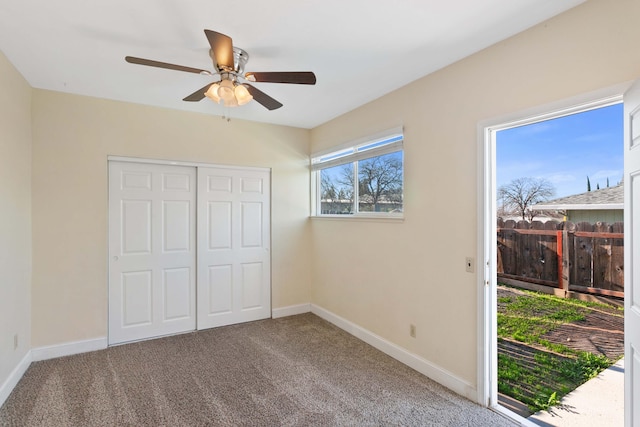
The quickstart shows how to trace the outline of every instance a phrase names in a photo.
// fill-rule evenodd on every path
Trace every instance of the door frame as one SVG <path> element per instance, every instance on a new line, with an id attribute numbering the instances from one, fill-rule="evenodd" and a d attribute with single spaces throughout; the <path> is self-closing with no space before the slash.
<path id="1" fill-rule="evenodd" d="M 242 166 L 234 165 L 225 165 L 201 162 L 181 161 L 163 159 L 143 158 L 123 156 L 107 155 L 107 189 L 106 193 L 107 201 L 107 211 L 109 208 L 109 166 L 110 162 L 117 162 L 162 165 L 183 166 L 196 168 L 196 176 L 198 167 L 225 169 L 256 171 L 265 172 L 269 173 L 270 178 L 269 183 L 272 188 L 272 169 L 268 167 Z M 109 246 L 110 224 L 107 220 L 106 236 L 107 242 L 106 274 L 107 280 L 106 288 L 107 306 L 107 313 L 109 313 L 110 295 L 110 257 Z M 272 189 L 270 187 L 269 210 L 270 208 L 269 235 L 269 247 L 271 247 L 272 231 L 271 199 Z M 270 312 L 272 309 L 272 271 L 269 278 L 269 284 L 271 297 L 270 302 Z M 197 253 L 196 251 L 196 311 L 197 309 Z M 108 314 L 106 319 L 107 335 L 108 337 L 109 323 L 109 318 Z M 269 262 L 272 266 L 272 253 L 270 250 Z M 196 239 L 195 243 L 197 248 L 198 233 L 196 228 Z M 107 343 L 107 347 L 120 345 L 122 344 L 111 344 Z M 137 341 L 158 338 L 156 337 L 149 337 Z M 198 322 L 196 317 L 196 330 L 198 330 Z M 196 193 L 197 191 L 197 178 L 196 180 Z M 197 210 L 196 212 L 196 222 L 197 220 Z"/>
<path id="2" fill-rule="evenodd" d="M 267 167 L 258 167 L 235 165 L 230 165 L 216 164 L 203 162 L 181 161 L 162 159 L 144 158 L 108 155 L 107 158 L 107 162 L 113 161 L 122 162 L 126 162 L 147 164 L 168 165 L 195 167 L 203 167 L 229 169 L 237 169 L 261 171 L 271 172 L 271 168 Z"/>
<path id="3" fill-rule="evenodd" d="M 625 91 L 631 86 L 632 81 L 620 84 L 524 110 L 485 120 L 479 122 L 477 128 L 477 231 L 477 246 L 478 262 L 477 285 L 477 326 L 477 403 L 502 413 L 524 425 L 535 425 L 526 419 L 499 405 L 497 399 L 497 278 L 496 269 L 497 247 L 495 238 L 497 230 L 495 218 L 497 213 L 496 200 L 496 156 L 495 135 L 497 131 L 560 117 L 583 111 L 621 102 Z"/>

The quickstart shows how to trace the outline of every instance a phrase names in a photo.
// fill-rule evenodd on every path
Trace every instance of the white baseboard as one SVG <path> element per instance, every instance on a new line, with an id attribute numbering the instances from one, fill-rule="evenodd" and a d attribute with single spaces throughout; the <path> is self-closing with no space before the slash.
<path id="1" fill-rule="evenodd" d="M 412 368 L 433 380 L 455 392 L 475 402 L 477 401 L 477 389 L 471 384 L 457 377 L 453 374 L 444 369 L 369 331 L 325 309 L 314 304 L 311 304 L 311 312 L 335 325 L 404 364 Z"/>
<path id="2" fill-rule="evenodd" d="M 101 338 L 71 342 L 56 345 L 34 348 L 31 351 L 32 361 L 38 361 L 77 354 L 104 349 L 106 349 L 108 345 L 107 337 L 103 337 Z"/>
<path id="3" fill-rule="evenodd" d="M 303 304 L 295 305 L 279 308 L 272 309 L 272 318 L 278 318 L 307 313 L 311 312 L 311 304 L 307 303 L 308 304 Z"/>
<path id="4" fill-rule="evenodd" d="M 0 406 L 2 406 L 24 374 L 32 362 L 44 360 L 87 352 L 104 349 L 107 348 L 108 341 L 106 337 L 94 339 L 67 343 L 56 345 L 34 348 L 27 352 L 5 381 L 0 387 Z"/>
<path id="5" fill-rule="evenodd" d="M 0 407 L 2 406 L 29 367 L 32 361 L 32 356 L 31 351 L 28 351 L 18 364 L 9 375 L 8 377 L 0 387 Z"/>

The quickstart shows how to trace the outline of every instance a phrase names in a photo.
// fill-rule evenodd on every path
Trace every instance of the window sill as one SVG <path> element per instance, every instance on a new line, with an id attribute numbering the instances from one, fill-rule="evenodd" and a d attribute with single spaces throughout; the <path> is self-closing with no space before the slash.
<path id="1" fill-rule="evenodd" d="M 343 221 L 353 221 L 386 222 L 393 222 L 398 223 L 404 221 L 404 216 L 395 216 L 373 215 L 312 215 L 309 217 L 313 220 Z"/>

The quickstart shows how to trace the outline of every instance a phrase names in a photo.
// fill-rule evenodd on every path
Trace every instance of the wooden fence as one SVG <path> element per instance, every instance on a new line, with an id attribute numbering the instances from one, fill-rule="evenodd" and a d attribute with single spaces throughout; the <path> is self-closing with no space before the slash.
<path id="1" fill-rule="evenodd" d="M 584 222 L 578 223 L 550 221 L 544 223 L 537 221 L 530 222 L 498 219 L 497 228 L 498 258 L 497 273 L 500 278 L 530 283 L 564 290 L 566 294 L 571 291 L 624 298 L 623 261 L 623 223 L 610 224 L 599 222 L 593 224 Z"/>

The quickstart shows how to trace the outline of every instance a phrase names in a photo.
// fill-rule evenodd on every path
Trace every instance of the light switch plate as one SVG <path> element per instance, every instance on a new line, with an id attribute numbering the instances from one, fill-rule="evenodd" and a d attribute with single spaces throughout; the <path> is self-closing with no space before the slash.
<path id="1" fill-rule="evenodd" d="M 474 271 L 474 259 L 471 257 L 466 257 L 465 260 L 465 266 L 466 272 L 473 273 Z"/>

